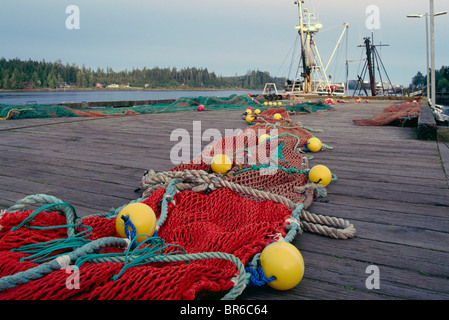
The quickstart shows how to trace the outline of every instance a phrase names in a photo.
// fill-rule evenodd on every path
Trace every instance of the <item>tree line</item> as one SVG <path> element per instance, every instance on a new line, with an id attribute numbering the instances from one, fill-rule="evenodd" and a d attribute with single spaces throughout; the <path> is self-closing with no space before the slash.
<path id="1" fill-rule="evenodd" d="M 437 92 L 449 92 L 449 66 L 442 66 L 439 70 L 435 70 L 435 84 Z M 427 85 L 427 71 L 425 75 L 419 71 L 412 79 L 410 86 L 410 89 L 424 89 Z"/>
<path id="2" fill-rule="evenodd" d="M 180 69 L 174 68 L 161 68 L 157 67 L 119 71 L 115 71 L 109 67 L 105 70 L 100 68 L 93 70 L 84 66 L 80 67 L 74 64 L 64 64 L 60 61 L 53 62 L 13 59 L 0 58 L 0 89 L 9 90 L 32 89 L 53 89 L 65 87 L 80 88 L 86 88 L 105 87 L 113 85 L 153 89 L 185 89 L 194 88 L 227 89 L 263 89 L 264 83 L 273 82 L 279 87 L 283 87 L 286 78 L 271 77 L 269 73 L 256 70 L 250 70 L 245 75 L 237 76 L 220 76 L 206 68 L 189 67 Z"/>

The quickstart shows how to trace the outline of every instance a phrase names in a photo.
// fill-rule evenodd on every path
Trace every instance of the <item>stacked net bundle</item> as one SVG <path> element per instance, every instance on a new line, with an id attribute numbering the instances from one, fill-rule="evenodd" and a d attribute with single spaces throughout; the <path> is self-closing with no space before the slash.
<path id="1" fill-rule="evenodd" d="M 234 95 L 227 97 L 200 96 L 198 97 L 182 97 L 176 100 L 172 103 L 164 103 L 145 105 L 141 105 L 126 107 L 103 107 L 81 108 L 74 108 L 62 105 L 26 104 L 28 105 L 10 105 L 0 104 L 0 120 L 8 120 L 32 118 L 78 117 L 90 117 L 123 116 L 154 113 L 166 113 L 186 111 L 196 111 L 201 104 L 205 111 L 224 110 L 238 110 L 256 106 L 264 110 L 269 108 L 262 104 L 264 101 L 263 97 L 253 98 L 250 94 L 240 95 Z M 335 109 L 321 100 L 320 101 L 293 103 L 289 103 L 286 109 L 292 113 L 312 113 Z"/>
<path id="2" fill-rule="evenodd" d="M 306 102 L 298 103 L 294 104 L 292 103 L 284 107 L 291 114 L 315 113 L 319 113 L 321 112 L 334 110 L 336 109 L 324 100 L 320 100 L 318 101 Z"/>
<path id="3" fill-rule="evenodd" d="M 58 105 L 40 105 L 36 104 L 22 105 L 8 105 L 0 104 L 0 120 L 11 120 L 15 119 L 36 118 L 43 118 L 66 117 L 75 117 L 80 116 L 75 113 L 73 109 L 66 107 Z"/>
<path id="4" fill-rule="evenodd" d="M 91 117 L 114 116 L 132 115 L 152 113 L 165 113 L 185 111 L 196 111 L 199 105 L 203 105 L 206 110 L 224 110 L 241 109 L 246 107 L 255 105 L 257 102 L 249 95 L 234 95 L 227 97 L 211 97 L 203 96 L 191 98 L 187 97 L 183 97 L 178 99 L 172 103 L 166 104 L 160 104 L 142 105 L 127 107 L 106 107 L 84 108 L 72 108 L 67 106 L 59 105 L 30 104 L 24 105 L 8 105 L 0 104 L 0 119 L 3 120 L 33 118 L 73 117 Z"/>
<path id="5" fill-rule="evenodd" d="M 253 98 L 249 94 L 245 95 L 235 95 L 235 94 L 228 97 L 201 96 L 197 97 L 183 97 L 176 100 L 172 105 L 176 107 L 183 107 L 196 106 L 202 105 L 206 107 L 215 107 L 213 108 L 224 106 L 244 106 L 251 105 L 255 104 Z"/>
<path id="6" fill-rule="evenodd" d="M 411 125 L 415 125 L 422 107 L 422 103 L 416 100 L 411 102 L 410 101 L 399 103 L 394 104 L 386 108 L 379 114 L 373 116 L 369 118 L 361 118 L 353 119 L 354 124 L 360 126 L 378 126 L 393 125 L 400 126 Z"/>
<path id="7" fill-rule="evenodd" d="M 264 110 L 274 108 L 281 102 L 281 104 L 288 113 L 292 115 L 298 114 L 313 113 L 319 113 L 321 112 L 335 110 L 335 108 L 326 99 L 322 99 L 315 101 L 305 101 L 287 100 L 275 102 L 272 102 L 272 108 L 268 103 L 264 96 L 258 96 L 254 99 L 263 105 L 267 109 L 262 109 Z"/>

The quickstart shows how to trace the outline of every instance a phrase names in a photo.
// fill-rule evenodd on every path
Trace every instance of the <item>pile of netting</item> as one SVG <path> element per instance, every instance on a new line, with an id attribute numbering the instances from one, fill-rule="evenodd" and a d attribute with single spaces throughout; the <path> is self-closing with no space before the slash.
<path id="1" fill-rule="evenodd" d="M 422 106 L 421 99 L 415 99 L 412 101 L 403 102 L 394 104 L 386 108 L 379 114 L 373 116 L 369 118 L 361 118 L 353 119 L 354 124 L 360 126 L 383 126 L 387 125 L 402 126 L 415 126 Z"/>
<path id="2" fill-rule="evenodd" d="M 253 119 L 248 127 L 236 135 L 217 140 L 203 150 L 198 157 L 164 172 L 146 171 L 140 182 L 142 195 L 131 203 L 143 203 L 151 207 L 157 217 L 156 232 L 141 242 L 137 242 L 136 226 L 129 219 L 125 227 L 126 237 L 120 237 L 116 229 L 116 220 L 125 205 L 110 212 L 80 217 L 73 206 L 52 196 L 39 194 L 27 196 L 0 214 L 0 300 L 36 299 L 65 300 L 71 299 L 130 300 L 147 299 L 236 299 L 247 286 L 261 286 L 276 279 L 265 277 L 260 262 L 261 253 L 267 245 L 276 241 L 290 242 L 304 231 L 338 239 L 349 239 L 355 236 L 354 226 L 344 219 L 314 214 L 307 210 L 315 197 L 326 197 L 326 186 L 308 181 L 309 159 L 307 143 L 312 131 L 289 119 L 286 108 L 268 108 Z M 223 174 L 212 171 L 211 160 L 216 154 L 226 154 L 233 160 L 231 169 Z M 282 115 L 282 119 L 273 119 L 274 114 Z"/>
<path id="3" fill-rule="evenodd" d="M 189 98 L 191 97 L 183 97 L 178 99 L 171 103 L 163 103 L 125 107 L 105 107 L 75 108 L 62 105 L 26 104 L 28 105 L 10 105 L 0 104 L 0 120 L 7 120 L 31 118 L 77 117 L 89 117 L 122 116 L 152 113 L 165 113 L 185 111 L 196 111 L 200 105 L 204 107 L 204 111 L 223 110 L 238 110 L 257 105 L 265 109 L 269 108 L 261 103 L 268 101 L 261 95 L 253 98 L 250 94 L 240 95 L 234 95 L 227 97 L 215 97 L 204 96 Z M 319 101 L 301 102 L 291 103 L 286 107 L 290 112 L 305 113 L 310 113 L 324 111 L 334 109 L 330 105 L 321 100 Z"/>

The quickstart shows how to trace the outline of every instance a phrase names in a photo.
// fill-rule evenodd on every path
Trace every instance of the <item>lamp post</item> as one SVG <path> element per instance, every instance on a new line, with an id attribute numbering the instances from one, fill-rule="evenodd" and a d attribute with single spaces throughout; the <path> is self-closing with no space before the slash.
<path id="1" fill-rule="evenodd" d="M 428 18 L 429 14 L 427 13 L 423 14 L 410 14 L 406 16 L 409 18 L 421 18 L 424 16 L 425 16 L 426 26 L 426 49 L 427 75 L 426 80 L 427 78 L 427 99 L 430 99 L 430 84 L 429 65 L 429 46 L 428 33 L 429 35 L 428 28 Z"/>
<path id="2" fill-rule="evenodd" d="M 436 96 L 435 73 L 435 47 L 434 26 L 434 0 L 430 0 L 430 28 L 431 56 L 431 104 L 434 109 L 435 107 L 436 100 Z"/>
<path id="3" fill-rule="evenodd" d="M 447 13 L 447 11 L 437 12 L 439 13 L 433 13 L 433 0 L 429 0 L 431 1 L 431 14 L 427 13 L 421 14 L 410 14 L 406 16 L 409 18 L 420 18 L 425 17 L 426 21 L 426 50 L 427 72 L 427 99 L 430 99 L 434 106 L 436 98 L 435 91 L 435 68 L 434 61 L 435 55 L 434 57 L 435 52 L 434 50 L 435 46 L 434 41 L 434 27 L 433 18 L 439 15 L 443 15 Z M 431 18 L 431 36 L 432 54 L 431 52 L 432 58 L 432 67 L 431 65 L 432 73 L 432 81 L 430 81 L 429 68 L 429 32 L 428 19 L 429 15 Z M 431 89 L 432 86 L 432 91 Z"/>

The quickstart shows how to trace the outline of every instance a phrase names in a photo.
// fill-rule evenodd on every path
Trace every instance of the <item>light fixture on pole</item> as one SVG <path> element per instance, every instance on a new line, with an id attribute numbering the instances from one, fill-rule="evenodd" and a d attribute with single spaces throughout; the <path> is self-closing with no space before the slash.
<path id="1" fill-rule="evenodd" d="M 410 14 L 406 16 L 409 18 L 421 18 L 424 16 L 425 16 L 426 26 L 426 56 L 427 68 L 426 67 L 427 74 L 427 78 L 426 76 L 427 82 L 427 99 L 429 99 L 431 98 L 430 93 L 430 83 L 429 64 L 429 44 L 428 33 L 429 35 L 428 26 L 428 16 L 430 16 L 426 13 L 424 14 Z"/>
<path id="2" fill-rule="evenodd" d="M 434 88 L 432 84 L 432 96 L 431 94 L 431 90 L 429 70 L 429 35 L 428 18 L 430 15 L 429 13 L 426 13 L 422 14 L 410 14 L 406 16 L 409 18 L 420 18 L 425 17 L 426 21 L 426 50 L 427 72 L 427 99 L 433 102 L 431 103 L 434 104 L 435 102 L 433 93 L 435 89 Z M 434 13 L 432 17 L 447 14 L 447 11 L 440 11 L 442 12 Z M 433 69 L 432 83 L 433 85 L 435 81 L 434 76 L 434 63 L 433 61 L 433 65 L 432 69 Z M 434 58 L 434 42 L 433 45 L 433 54 L 432 61 Z"/>

